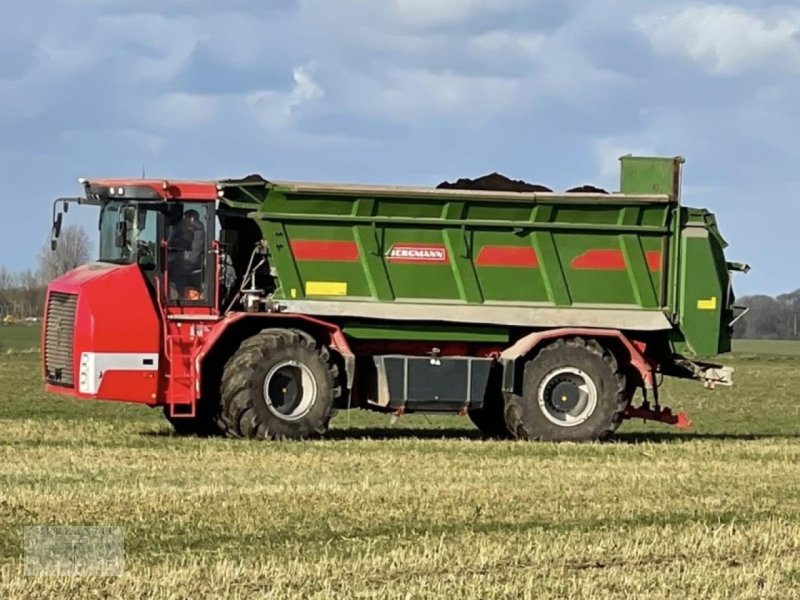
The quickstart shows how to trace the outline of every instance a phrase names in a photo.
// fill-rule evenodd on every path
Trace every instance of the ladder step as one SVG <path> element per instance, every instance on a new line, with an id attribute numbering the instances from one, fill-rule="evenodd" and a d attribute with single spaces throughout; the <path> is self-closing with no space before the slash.
<path id="1" fill-rule="evenodd" d="M 196 402 L 194 384 L 195 373 L 194 354 L 197 348 L 197 340 L 183 340 L 178 336 L 168 335 L 166 342 L 169 370 L 165 377 L 169 380 L 166 400 L 170 417 L 181 418 L 195 418 Z"/>
<path id="2" fill-rule="evenodd" d="M 195 407 L 195 403 L 191 402 L 184 404 L 177 404 L 173 403 L 169 405 L 169 411 L 170 417 L 179 418 L 192 418 L 196 416 Z M 188 407 L 189 410 L 185 411 L 176 410 L 179 406 Z"/>
<path id="3" fill-rule="evenodd" d="M 193 402 L 193 397 L 189 394 L 173 394 L 171 398 L 168 398 L 168 404 L 188 404 Z"/>

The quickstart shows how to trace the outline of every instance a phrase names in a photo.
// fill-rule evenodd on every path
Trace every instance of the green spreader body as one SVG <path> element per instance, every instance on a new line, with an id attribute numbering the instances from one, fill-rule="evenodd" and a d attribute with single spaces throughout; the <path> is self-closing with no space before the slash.
<path id="1" fill-rule="evenodd" d="M 257 178 L 219 183 L 223 238 L 264 238 L 274 285 L 270 298 L 281 311 L 315 316 L 342 324 L 344 333 L 356 339 L 482 341 L 510 342 L 532 331 L 566 327 L 601 328 L 632 332 L 687 357 L 705 357 L 730 350 L 733 294 L 724 241 L 710 212 L 680 205 L 681 158 L 622 157 L 620 193 L 526 193 L 402 187 L 271 182 Z"/>

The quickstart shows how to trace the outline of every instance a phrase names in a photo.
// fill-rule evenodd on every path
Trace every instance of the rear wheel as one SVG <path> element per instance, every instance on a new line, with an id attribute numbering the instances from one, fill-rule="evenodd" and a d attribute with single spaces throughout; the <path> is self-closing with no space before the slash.
<path id="1" fill-rule="evenodd" d="M 329 351 L 323 346 L 318 347 L 314 339 L 300 332 L 291 330 L 266 330 L 244 341 L 225 366 L 221 388 L 222 406 L 219 425 L 228 436 L 258 439 L 302 439 L 324 435 L 328 429 L 333 410 L 333 402 L 341 393 L 341 388 L 336 384 L 338 369 L 331 359 Z"/>
<path id="2" fill-rule="evenodd" d="M 621 423 L 628 400 L 625 378 L 614 356 L 596 341 L 575 338 L 568 340 L 560 339 L 543 349 L 525 365 L 521 395 L 506 394 L 505 420 L 509 429 L 516 438 L 525 440 L 574 441 L 602 440 L 611 436 Z"/>

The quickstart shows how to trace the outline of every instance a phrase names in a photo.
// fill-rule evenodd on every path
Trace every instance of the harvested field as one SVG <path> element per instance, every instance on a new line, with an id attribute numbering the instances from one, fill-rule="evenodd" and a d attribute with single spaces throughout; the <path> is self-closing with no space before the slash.
<path id="1" fill-rule="evenodd" d="M 481 441 L 465 418 L 406 416 L 392 426 L 387 417 L 363 413 L 338 415 L 331 440 L 317 442 L 266 443 L 174 437 L 158 411 L 115 404 L 78 402 L 45 395 L 41 389 L 37 355 L 11 353 L 0 361 L 0 524 L 0 598 L 82 597 L 169 598 L 190 597 L 475 597 L 675 597 L 792 597 L 800 587 L 800 407 L 797 396 L 800 378 L 793 358 L 735 358 L 737 387 L 707 392 L 694 383 L 669 382 L 664 390 L 665 403 L 687 410 L 697 424 L 690 433 L 643 424 L 625 424 L 615 442 L 604 444 L 527 444 Z M 117 578 L 24 577 L 22 563 L 22 539 L 25 525 L 117 525 L 125 528 L 125 575 Z"/>

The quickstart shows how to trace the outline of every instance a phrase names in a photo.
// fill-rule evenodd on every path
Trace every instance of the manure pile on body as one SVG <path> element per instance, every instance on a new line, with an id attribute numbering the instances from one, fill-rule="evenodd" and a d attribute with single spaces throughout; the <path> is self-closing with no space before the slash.
<path id="1" fill-rule="evenodd" d="M 545 186 L 531 183 L 521 180 L 514 180 L 495 172 L 475 179 L 461 178 L 454 182 L 441 182 L 436 189 L 452 189 L 482 191 L 525 192 L 552 192 L 553 190 Z M 609 193 L 605 190 L 591 185 L 584 185 L 567 190 L 567 193 Z"/>

